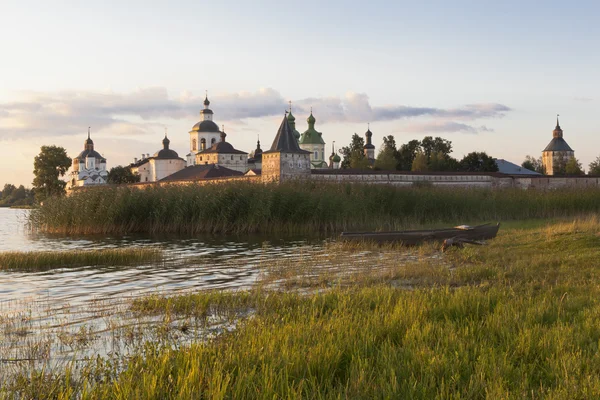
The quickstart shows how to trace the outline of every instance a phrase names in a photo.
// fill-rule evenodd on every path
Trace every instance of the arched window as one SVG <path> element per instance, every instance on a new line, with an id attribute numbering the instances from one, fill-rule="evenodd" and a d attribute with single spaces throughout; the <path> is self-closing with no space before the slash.
<path id="1" fill-rule="evenodd" d="M 192 142 L 192 151 L 196 151 L 197 149 L 197 143 L 196 139 L 193 139 Z"/>
<path id="2" fill-rule="evenodd" d="M 213 138 L 211 140 L 211 146 L 217 141 L 215 140 L 217 139 Z"/>
<path id="3" fill-rule="evenodd" d="M 203 152 L 206 148 L 206 140 L 207 139 L 203 138 L 201 140 L 201 149 Z"/>
<path id="4" fill-rule="evenodd" d="M 318 151 L 315 151 L 314 154 L 314 158 L 317 159 L 318 159 Z"/>
<path id="5" fill-rule="evenodd" d="M 233 154 L 232 156 L 231 154 L 231 160 L 235 159 L 234 158 Z"/>

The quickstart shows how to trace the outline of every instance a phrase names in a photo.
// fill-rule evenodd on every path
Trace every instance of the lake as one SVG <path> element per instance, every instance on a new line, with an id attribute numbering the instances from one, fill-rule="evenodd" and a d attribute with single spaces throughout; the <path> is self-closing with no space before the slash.
<path id="1" fill-rule="evenodd" d="M 150 246 L 161 248 L 168 258 L 179 260 L 174 263 L 116 267 L 95 267 L 60 269 L 41 272 L 0 272 L 0 303 L 37 299 L 42 298 L 46 301 L 74 305 L 100 298 L 104 300 L 116 297 L 122 298 L 153 292 L 169 292 L 193 289 L 227 289 L 249 287 L 256 280 L 262 265 L 269 259 L 285 257 L 292 258 L 301 256 L 298 249 L 306 246 L 321 247 L 322 241 L 309 242 L 292 238 L 269 240 L 263 237 L 232 238 L 219 236 L 213 237 L 186 238 L 134 236 L 118 237 L 90 237 L 80 238 L 60 236 L 36 235 L 29 232 L 27 225 L 29 210 L 20 210 L 0 208 L 0 251 L 39 251 L 46 250 L 73 251 L 106 248 L 117 248 Z"/>

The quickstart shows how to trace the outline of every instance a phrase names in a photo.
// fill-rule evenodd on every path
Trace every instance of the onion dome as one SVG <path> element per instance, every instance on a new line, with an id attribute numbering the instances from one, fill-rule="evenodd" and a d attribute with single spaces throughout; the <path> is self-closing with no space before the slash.
<path id="1" fill-rule="evenodd" d="M 210 105 L 210 102 L 207 97 L 207 95 L 206 93 L 205 99 L 203 103 L 206 108 Z"/>
<path id="2" fill-rule="evenodd" d="M 255 157 L 259 155 L 262 155 L 262 151 L 263 152 L 260 146 L 260 140 L 257 140 L 257 146 L 254 152 Z"/>
<path id="3" fill-rule="evenodd" d="M 341 161 L 341 157 L 337 154 L 336 153 L 333 157 L 333 161 L 336 162 L 336 163 Z"/>
<path id="4" fill-rule="evenodd" d="M 372 145 L 372 132 L 370 131 L 370 127 L 368 127 L 368 129 L 366 133 L 365 134 L 366 139 L 366 143 L 363 148 L 366 149 L 374 149 L 375 147 L 376 146 Z"/>
<path id="5" fill-rule="evenodd" d="M 178 153 L 173 150 L 169 149 L 170 141 L 165 133 L 165 137 L 162 142 L 163 144 L 163 149 L 162 149 L 154 154 L 154 158 L 155 157 L 159 159 L 174 159 L 179 158 Z"/>
<path id="6" fill-rule="evenodd" d="M 293 116 L 291 106 L 291 100 L 290 102 L 290 108 L 287 117 L 289 124 L 292 130 L 293 135 L 296 139 L 298 142 L 300 139 L 301 135 L 296 129 L 295 120 L 297 119 Z"/>
<path id="7" fill-rule="evenodd" d="M 299 142 L 301 144 L 326 144 L 322 138 L 322 133 L 315 130 L 315 124 L 316 120 L 312 113 L 312 108 L 311 113 L 307 120 L 309 127 L 302 135 Z"/>

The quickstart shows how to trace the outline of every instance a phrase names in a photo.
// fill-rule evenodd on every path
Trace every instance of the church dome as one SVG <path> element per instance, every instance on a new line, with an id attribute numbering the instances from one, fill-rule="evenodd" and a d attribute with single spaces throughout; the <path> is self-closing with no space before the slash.
<path id="1" fill-rule="evenodd" d="M 336 163 L 341 161 L 341 157 L 337 154 L 336 153 L 333 157 L 333 161 L 336 162 Z"/>
<path id="2" fill-rule="evenodd" d="M 173 150 L 169 149 L 163 149 L 154 154 L 154 157 L 161 159 L 174 159 L 179 158 L 178 153 Z"/>
<path id="3" fill-rule="evenodd" d="M 205 132 L 218 133 L 220 132 L 219 128 L 217 124 L 211 120 L 205 120 L 197 123 L 193 126 L 192 131 Z"/>
<path id="4" fill-rule="evenodd" d="M 312 110 L 311 113 L 309 117 L 307 119 L 308 124 L 315 124 L 316 121 L 312 113 Z"/>

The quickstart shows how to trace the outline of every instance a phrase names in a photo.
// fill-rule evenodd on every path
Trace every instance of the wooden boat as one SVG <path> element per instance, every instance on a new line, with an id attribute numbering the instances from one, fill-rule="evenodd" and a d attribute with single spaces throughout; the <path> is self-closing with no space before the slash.
<path id="1" fill-rule="evenodd" d="M 451 228 L 442 229 L 424 230 L 399 231 L 381 232 L 341 232 L 341 239 L 348 241 L 368 241 L 380 243 L 393 242 L 400 242 L 406 245 L 416 245 L 428 241 L 437 241 L 441 242 L 447 239 L 454 238 L 458 238 L 470 240 L 484 240 L 496 238 L 500 225 L 499 223 L 495 225 L 491 224 L 486 224 L 472 227 L 464 225 Z"/>

